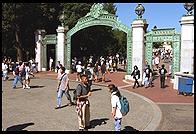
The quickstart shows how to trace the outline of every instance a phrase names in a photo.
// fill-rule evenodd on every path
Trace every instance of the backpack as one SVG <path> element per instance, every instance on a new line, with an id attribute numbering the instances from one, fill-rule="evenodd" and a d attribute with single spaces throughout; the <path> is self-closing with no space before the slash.
<path id="1" fill-rule="evenodd" d="M 77 99 L 77 94 L 76 93 L 77 87 L 76 87 L 73 92 L 73 100 L 76 101 Z M 82 85 L 81 84 L 78 84 L 79 87 L 80 85 L 82 89 Z"/>
<path id="2" fill-rule="evenodd" d="M 19 75 L 19 67 L 16 67 L 14 70 L 15 74 L 18 75 Z"/>
<path id="3" fill-rule="evenodd" d="M 121 96 L 120 98 L 119 96 L 119 100 L 121 105 L 121 109 L 120 110 L 123 116 L 125 116 L 129 111 L 129 103 L 126 97 L 125 96 Z"/>
<path id="4" fill-rule="evenodd" d="M 25 68 L 23 68 L 20 72 L 20 76 L 24 77 L 26 74 Z"/>
<path id="5" fill-rule="evenodd" d="M 89 69 L 85 69 L 83 73 L 86 75 L 87 75 L 88 78 L 91 79 L 92 75 Z"/>

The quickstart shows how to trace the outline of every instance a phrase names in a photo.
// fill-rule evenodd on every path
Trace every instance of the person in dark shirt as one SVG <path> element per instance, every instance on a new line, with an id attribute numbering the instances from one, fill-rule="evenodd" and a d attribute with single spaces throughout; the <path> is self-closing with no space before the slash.
<path id="1" fill-rule="evenodd" d="M 90 86 L 89 88 L 88 84 L 88 76 L 83 74 L 82 76 L 81 74 L 81 81 L 78 85 L 76 89 L 77 102 L 76 103 L 76 109 L 78 117 L 79 129 L 81 131 L 89 130 L 87 129 L 90 128 L 90 103 L 88 99 L 89 96 L 91 96 Z"/>
<path id="2" fill-rule="evenodd" d="M 137 66 L 135 64 L 133 72 L 131 73 L 131 77 L 132 75 L 135 80 L 133 88 L 135 88 L 135 87 L 137 83 L 137 87 L 140 87 L 138 80 L 140 77 L 140 71 L 139 71 Z"/>
<path id="3" fill-rule="evenodd" d="M 160 82 L 161 88 L 164 88 L 165 86 L 165 78 L 167 71 L 165 68 L 165 67 L 164 63 L 159 71 L 160 77 Z"/>

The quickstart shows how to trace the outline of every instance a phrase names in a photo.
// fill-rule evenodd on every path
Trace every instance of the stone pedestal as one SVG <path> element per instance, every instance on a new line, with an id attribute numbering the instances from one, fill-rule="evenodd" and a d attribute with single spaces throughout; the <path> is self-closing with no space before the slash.
<path id="1" fill-rule="evenodd" d="M 46 32 L 44 31 L 46 30 L 37 30 L 35 33 L 35 40 L 36 44 L 35 53 L 35 62 L 38 63 L 37 67 L 38 71 L 42 71 L 42 68 L 46 66 L 44 66 L 44 61 L 46 57 L 46 56 L 43 55 L 46 53 L 43 53 L 47 50 L 44 50 L 44 45 L 42 44 L 43 36 Z"/>
<path id="2" fill-rule="evenodd" d="M 144 55 L 144 37 L 145 31 L 147 27 L 146 26 L 147 24 L 145 20 L 143 19 L 137 19 L 133 21 L 132 26 L 132 70 L 133 72 L 133 68 L 136 64 L 137 65 L 139 70 L 140 70 L 140 76 L 141 76 L 139 80 L 140 82 L 142 81 L 142 77 L 144 65 L 145 60 Z M 132 81 L 133 80 L 131 76 L 125 76 L 126 79 L 130 79 L 130 77 Z"/>
<path id="3" fill-rule="evenodd" d="M 181 55 L 180 68 L 180 72 L 188 72 L 192 74 L 194 73 L 194 16 L 183 16 L 181 19 L 180 23 L 181 25 Z"/>

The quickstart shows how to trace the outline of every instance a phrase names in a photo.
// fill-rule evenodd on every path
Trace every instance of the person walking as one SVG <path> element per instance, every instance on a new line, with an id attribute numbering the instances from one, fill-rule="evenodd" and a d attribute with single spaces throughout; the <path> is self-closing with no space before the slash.
<path id="1" fill-rule="evenodd" d="M 19 69 L 22 64 L 22 62 L 19 62 L 19 65 L 16 66 L 13 71 L 14 78 L 13 85 L 13 89 L 15 89 L 18 81 L 20 81 L 20 82 L 22 85 L 23 87 L 22 79 L 21 81 L 21 76 L 18 74 L 20 73 Z"/>
<path id="2" fill-rule="evenodd" d="M 4 81 L 8 79 L 8 66 L 6 62 L 7 61 L 3 61 L 2 63 L 2 67 L 3 79 Z"/>
<path id="3" fill-rule="evenodd" d="M 29 63 L 26 63 L 25 66 L 25 82 L 26 86 L 25 84 L 26 87 L 24 88 L 30 89 L 30 85 L 29 87 L 30 81 L 30 75 L 32 75 L 30 72 L 30 70 Z"/>
<path id="4" fill-rule="evenodd" d="M 76 81 L 80 81 L 80 77 L 82 74 L 84 68 L 82 67 L 81 62 L 82 61 L 78 61 L 78 64 L 76 66 L 77 76 L 76 77 Z"/>
<path id="5" fill-rule="evenodd" d="M 161 88 L 164 88 L 165 86 L 165 76 L 167 72 L 166 68 L 165 70 L 165 66 L 164 63 L 159 71 L 160 77 L 160 82 Z"/>
<path id="6" fill-rule="evenodd" d="M 145 88 L 149 87 L 150 85 L 152 88 L 152 70 L 150 69 L 150 65 L 147 65 L 146 69 L 145 70 L 145 77 L 144 80 L 145 78 L 144 83 Z"/>
<path id="7" fill-rule="evenodd" d="M 49 59 L 49 71 L 52 71 L 53 60 L 51 56 Z"/>
<path id="8" fill-rule="evenodd" d="M 119 98 L 121 96 L 120 92 L 117 87 L 113 84 L 109 84 L 108 86 L 108 90 L 111 94 L 111 100 L 112 110 L 111 115 L 112 113 L 112 117 L 114 120 L 114 125 L 115 131 L 121 131 L 122 115 L 121 110 L 120 112 L 121 106 Z"/>
<path id="9" fill-rule="evenodd" d="M 131 77 L 132 75 L 135 80 L 133 88 L 135 88 L 135 87 L 137 83 L 137 87 L 140 87 L 138 80 L 140 77 L 140 71 L 139 71 L 137 66 L 135 64 L 133 72 L 131 73 Z"/>
<path id="10" fill-rule="evenodd" d="M 69 80 L 68 76 L 65 72 L 65 67 L 62 67 L 60 68 L 61 76 L 59 79 L 57 89 L 57 106 L 54 108 L 57 109 L 61 108 L 61 102 L 63 94 L 65 94 L 67 98 L 69 101 L 68 105 L 71 106 L 73 104 L 71 100 L 71 97 L 69 93 Z"/>
<path id="11" fill-rule="evenodd" d="M 87 131 L 90 127 L 90 103 L 88 99 L 89 96 L 91 96 L 91 91 L 89 86 L 88 85 L 88 76 L 83 74 L 82 76 L 81 74 L 81 80 L 76 89 L 76 100 L 77 98 L 76 105 L 76 110 L 78 118 L 79 130 L 80 131 Z"/>
<path id="12" fill-rule="evenodd" d="M 102 82 L 105 82 L 106 69 L 106 63 L 105 60 L 101 66 L 101 70 L 102 78 Z"/>

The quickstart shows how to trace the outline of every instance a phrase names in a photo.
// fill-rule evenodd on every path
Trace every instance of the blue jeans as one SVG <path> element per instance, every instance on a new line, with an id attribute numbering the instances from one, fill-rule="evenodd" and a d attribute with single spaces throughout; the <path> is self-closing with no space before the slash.
<path id="1" fill-rule="evenodd" d="M 13 88 L 16 88 L 17 82 L 20 81 L 22 85 L 22 81 L 20 76 L 16 75 L 15 77 L 14 75 Z"/>
<path id="2" fill-rule="evenodd" d="M 116 118 L 115 120 L 114 118 L 114 123 L 115 131 L 121 131 L 121 126 L 122 118 Z"/>
<path id="3" fill-rule="evenodd" d="M 59 89 L 57 95 L 57 102 L 58 106 L 61 106 L 61 102 L 63 94 L 65 93 L 65 94 L 67 98 L 70 102 L 71 103 L 72 103 L 70 93 L 69 95 L 69 90 L 64 91 L 61 89 Z"/>

